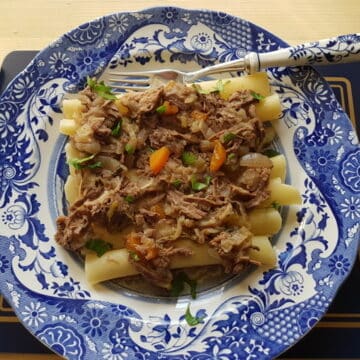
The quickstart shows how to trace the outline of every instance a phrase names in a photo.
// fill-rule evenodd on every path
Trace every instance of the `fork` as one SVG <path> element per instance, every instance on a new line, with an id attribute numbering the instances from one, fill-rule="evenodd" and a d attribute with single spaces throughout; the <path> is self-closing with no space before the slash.
<path id="1" fill-rule="evenodd" d="M 219 73 L 237 71 L 242 71 L 250 74 L 267 68 L 276 67 L 288 67 L 308 65 L 326 65 L 338 63 L 346 63 L 360 61 L 360 33 L 355 33 L 312 42 L 265 53 L 250 52 L 241 58 L 207 67 L 196 71 L 188 72 L 172 69 L 167 69 L 144 71 L 107 71 L 103 79 L 115 90 L 125 90 L 130 89 L 136 91 L 146 90 L 155 83 L 172 80 L 186 84 L 191 83 L 206 76 Z"/>

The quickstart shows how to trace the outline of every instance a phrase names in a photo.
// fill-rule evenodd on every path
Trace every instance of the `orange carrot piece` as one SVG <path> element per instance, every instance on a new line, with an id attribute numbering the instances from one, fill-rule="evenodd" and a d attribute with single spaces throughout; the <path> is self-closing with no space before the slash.
<path id="1" fill-rule="evenodd" d="M 159 173 L 165 165 L 168 160 L 170 154 L 170 150 L 165 146 L 164 146 L 150 154 L 150 168 L 153 173 L 155 175 Z"/>
<path id="2" fill-rule="evenodd" d="M 210 171 L 214 172 L 220 169 L 226 159 L 226 151 L 225 149 L 219 140 L 215 140 L 214 143 L 214 149 L 210 162 Z"/>
<path id="3" fill-rule="evenodd" d="M 163 114 L 166 115 L 174 115 L 178 113 L 179 111 L 179 110 L 178 106 L 175 105 L 170 103 L 169 101 L 164 101 L 165 110 Z"/>

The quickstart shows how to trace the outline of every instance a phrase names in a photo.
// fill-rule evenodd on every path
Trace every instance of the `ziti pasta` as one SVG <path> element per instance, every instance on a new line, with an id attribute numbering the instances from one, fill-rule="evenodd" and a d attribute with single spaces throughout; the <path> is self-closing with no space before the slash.
<path id="1" fill-rule="evenodd" d="M 173 82 L 141 93 L 131 92 L 116 96 L 102 83 L 89 79 L 87 87 L 79 93 L 76 99 L 64 100 L 60 132 L 70 137 L 65 149 L 70 172 L 65 185 L 65 192 L 69 205 L 68 214 L 57 219 L 56 241 L 66 248 L 85 255 L 85 270 L 88 281 L 92 283 L 141 274 L 149 283 L 170 290 L 173 279 L 173 269 L 204 266 L 216 264 L 222 265 L 226 273 L 238 274 L 250 264 L 275 266 L 276 257 L 269 239 L 281 229 L 282 221 L 277 206 L 301 203 L 298 190 L 285 183 L 286 162 L 283 155 L 267 156 L 266 148 L 273 137 L 273 129 L 263 122 L 275 120 L 281 111 L 278 95 L 270 93 L 270 87 L 265 72 L 233 79 L 209 82 L 187 86 Z"/>

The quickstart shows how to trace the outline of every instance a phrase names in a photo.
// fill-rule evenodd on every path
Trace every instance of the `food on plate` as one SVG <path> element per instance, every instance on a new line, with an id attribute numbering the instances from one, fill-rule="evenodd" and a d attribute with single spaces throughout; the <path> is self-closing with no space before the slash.
<path id="1" fill-rule="evenodd" d="M 86 278 L 92 283 L 140 274 L 152 284 L 170 290 L 174 281 L 173 269 L 214 265 L 222 265 L 226 273 L 238 274 L 252 264 L 273 267 L 276 263 L 276 255 L 269 239 L 281 229 L 282 223 L 279 206 L 301 203 L 299 191 L 292 186 L 284 183 L 286 175 L 286 161 L 283 155 L 268 149 L 274 134 L 273 128 L 267 122 L 277 119 L 281 110 L 278 95 L 271 94 L 266 72 L 243 77 L 198 83 L 188 86 L 173 82 L 142 92 L 132 92 L 116 95 L 102 82 L 89 78 L 87 87 L 74 98 L 63 101 L 63 118 L 60 123 L 60 132 L 70 137 L 65 149 L 70 171 L 64 189 L 69 206 L 68 214 L 57 218 L 56 241 L 65 248 L 85 255 Z"/>

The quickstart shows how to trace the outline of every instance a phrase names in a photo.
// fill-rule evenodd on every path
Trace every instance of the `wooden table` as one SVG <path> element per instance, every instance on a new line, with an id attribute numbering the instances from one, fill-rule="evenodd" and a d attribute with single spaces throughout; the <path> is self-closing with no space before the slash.
<path id="1" fill-rule="evenodd" d="M 45 47 L 64 33 L 85 22 L 110 13 L 125 11 L 137 10 L 158 5 L 175 6 L 186 8 L 206 8 L 229 13 L 246 19 L 266 29 L 291 44 L 295 44 L 342 34 L 360 32 L 360 8 L 358 0 L 255 0 L 223 0 L 219 1 L 213 0 L 180 0 L 173 2 L 134 0 L 126 2 L 115 0 L 0 0 L 0 65 L 8 53 L 15 50 L 28 50 L 41 49 Z M 24 357 L 20 354 L 0 354 L 0 359 L 61 359 L 55 355 L 50 356 L 28 355 Z"/>
<path id="2" fill-rule="evenodd" d="M 293 44 L 330 37 L 336 35 L 351 33 L 360 31 L 360 8 L 358 0 L 255 0 L 220 0 L 202 0 L 157 1 L 135 0 L 127 1 L 105 0 L 0 0 L 0 64 L 8 52 L 15 50 L 41 49 L 64 33 L 87 21 L 106 14 L 122 11 L 137 10 L 158 5 L 169 5 L 187 8 L 206 8 L 226 12 L 243 18 L 263 27 L 289 43 Z"/>

